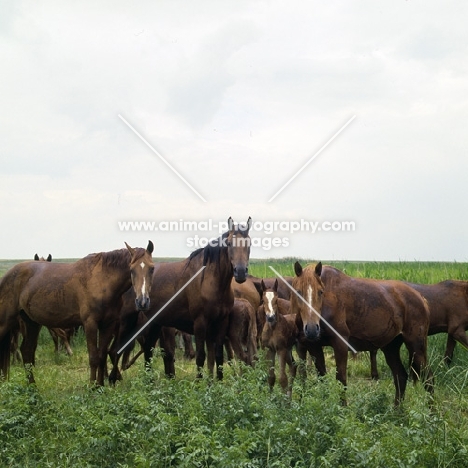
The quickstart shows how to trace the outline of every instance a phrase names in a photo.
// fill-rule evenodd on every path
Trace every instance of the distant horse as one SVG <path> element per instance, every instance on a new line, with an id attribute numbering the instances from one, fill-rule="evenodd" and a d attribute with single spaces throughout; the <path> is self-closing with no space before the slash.
<path id="1" fill-rule="evenodd" d="M 153 349 L 163 326 L 175 328 L 195 336 L 197 376 L 202 377 L 202 370 L 208 352 L 208 374 L 213 375 L 215 359 L 218 379 L 223 379 L 223 345 L 228 327 L 230 311 L 235 301 L 231 285 L 233 276 L 238 283 L 243 283 L 246 279 L 250 253 L 250 238 L 248 234 L 250 226 L 251 217 L 245 227 L 236 226 L 230 217 L 228 221 L 229 230 L 218 239 L 209 242 L 206 246 L 195 251 L 185 260 L 177 262 L 155 264 L 152 286 L 151 305 L 147 315 L 152 322 L 143 331 L 145 364 L 149 364 L 153 354 Z M 124 297 L 124 306 L 122 310 L 119 334 L 113 349 L 113 368 L 108 380 L 114 382 L 120 378 L 118 366 L 119 356 L 116 352 L 130 340 L 138 330 L 136 325 L 138 317 L 132 304 L 132 293 L 128 292 Z M 163 357 L 166 375 L 175 376 L 174 356 L 166 349 Z M 181 288 L 194 278 L 182 291 Z M 160 311 L 153 321 L 152 316 Z"/>
<path id="2" fill-rule="evenodd" d="M 21 346 L 21 352 L 29 382 L 33 384 L 34 378 L 31 368 L 34 364 L 38 337 L 41 326 L 68 328 L 83 324 L 88 347 L 90 370 L 90 381 L 102 386 L 109 343 L 115 331 L 122 302 L 122 294 L 133 286 L 136 296 L 137 307 L 144 309 L 149 307 L 149 296 L 154 265 L 151 256 L 153 245 L 150 240 L 147 248 L 130 248 L 92 254 L 74 263 L 57 263 L 30 261 L 17 264 L 4 275 L 0 282 L 0 373 L 7 378 L 10 364 L 10 344 L 11 332 L 17 323 L 20 314 L 27 330 Z"/>
<path id="3" fill-rule="evenodd" d="M 265 321 L 261 336 L 262 346 L 268 349 L 266 359 L 271 361 L 268 381 L 271 390 L 276 380 L 275 371 L 275 358 L 277 353 L 279 358 L 280 386 L 291 397 L 293 383 L 296 373 L 296 365 L 291 353 L 300 332 L 312 342 L 319 339 L 320 333 L 320 316 L 322 308 L 322 298 L 324 289 L 321 279 L 322 264 L 320 263 L 303 269 L 299 262 L 295 262 L 295 276 L 292 281 L 292 286 L 297 294 L 291 294 L 290 314 L 284 315 L 279 312 L 279 301 L 277 293 L 278 284 L 276 280 L 272 288 L 266 288 L 265 282 L 261 281 L 263 309 L 265 313 Z M 286 365 L 288 365 L 290 373 L 290 380 L 286 374 Z"/>
<path id="4" fill-rule="evenodd" d="M 468 282 L 464 281 L 447 280 L 434 284 L 428 285 L 422 284 L 406 283 L 419 292 L 427 301 L 429 305 L 430 315 L 430 320 L 428 334 L 429 336 L 440 333 L 446 333 L 448 334 L 444 360 L 449 366 L 452 362 L 454 349 L 457 341 L 468 351 L 468 342 L 466 331 L 468 328 Z M 371 374 L 373 378 L 378 379 L 378 374 L 376 358 L 376 351 L 371 351 Z"/>
<path id="5" fill-rule="evenodd" d="M 326 373 L 322 346 L 332 346 L 334 351 L 337 371 L 337 379 L 346 386 L 346 375 L 348 352 L 348 341 L 357 351 L 365 351 L 381 349 L 392 372 L 395 386 L 395 405 L 399 404 L 404 397 L 408 376 L 400 356 L 401 344 L 405 344 L 409 353 L 411 375 L 414 381 L 421 378 L 426 372 L 425 389 L 432 394 L 433 390 L 433 375 L 427 364 L 427 334 L 429 326 L 429 309 L 426 301 L 419 293 L 404 283 L 399 281 L 354 278 L 330 266 L 324 266 L 322 273 L 322 280 L 325 286 L 325 293 L 322 311 L 322 317 L 337 331 L 338 335 L 325 323 L 321 326 L 322 330 L 319 342 L 311 343 L 303 339 L 299 341 L 298 353 L 303 359 L 305 346 L 316 359 L 316 365 L 320 374 Z"/>

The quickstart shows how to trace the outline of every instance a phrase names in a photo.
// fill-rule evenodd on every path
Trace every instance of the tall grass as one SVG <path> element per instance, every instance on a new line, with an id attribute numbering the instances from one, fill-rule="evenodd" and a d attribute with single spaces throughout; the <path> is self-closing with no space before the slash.
<path id="1" fill-rule="evenodd" d="M 452 367 L 448 368 L 442 363 L 446 335 L 429 336 L 429 359 L 436 378 L 435 399 L 432 406 L 421 384 L 408 386 L 405 402 L 398 410 L 393 408 L 394 389 L 391 375 L 380 352 L 378 362 L 381 380 L 371 381 L 369 357 L 364 353 L 349 361 L 347 398 L 348 406 L 340 405 L 342 390 L 333 375 L 334 358 L 328 349 L 326 357 L 329 375 L 319 379 L 310 367 L 306 381 L 295 380 L 292 399 L 288 400 L 276 386 L 271 393 L 266 382 L 267 368 L 262 352 L 257 366 L 253 370 L 238 363 L 226 367 L 224 381 L 196 380 L 194 363 L 183 360 L 181 349 L 177 351 L 176 379 L 165 379 L 161 357 L 157 352 L 150 372 L 145 372 L 141 360 L 124 373 L 124 380 L 114 387 L 94 388 L 87 383 L 89 370 L 84 336 L 80 332 L 73 342 L 74 355 L 56 354 L 47 331 L 41 330 L 35 370 L 36 385 L 27 385 L 23 368 L 19 364 L 12 365 L 10 381 L 0 383 L 0 466 L 45 467 L 83 467 L 106 466 L 131 467 L 387 467 L 465 467 L 468 453 L 468 352 L 457 345 Z M 332 262 L 339 268 L 354 276 L 402 279 L 417 282 L 434 282 L 449 278 L 467 279 L 467 264 Z M 273 276 L 269 264 L 285 275 L 292 275 L 295 259 L 275 260 L 252 261 L 251 272 L 257 276 Z"/>

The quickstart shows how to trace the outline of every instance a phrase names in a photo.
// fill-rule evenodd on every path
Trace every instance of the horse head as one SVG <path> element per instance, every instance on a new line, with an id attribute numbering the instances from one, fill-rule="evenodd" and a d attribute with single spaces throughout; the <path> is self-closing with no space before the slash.
<path id="1" fill-rule="evenodd" d="M 249 261 L 251 240 L 249 236 L 249 231 L 251 224 L 251 217 L 249 217 L 245 226 L 239 225 L 235 226 L 231 216 L 228 220 L 229 230 L 227 233 L 226 244 L 228 252 L 228 256 L 232 264 L 234 277 L 237 283 L 245 283 L 248 271 L 248 265 Z"/>
<path id="2" fill-rule="evenodd" d="M 135 301 L 136 309 L 140 311 L 147 311 L 150 306 L 150 295 L 152 283 L 152 278 L 154 270 L 154 264 L 152 258 L 152 253 L 154 248 L 153 244 L 150 240 L 146 249 L 147 250 L 132 248 L 125 242 L 127 248 L 131 255 L 130 268 L 133 288 L 136 295 Z"/>
<path id="3" fill-rule="evenodd" d="M 279 311 L 277 302 L 278 298 L 277 290 L 278 288 L 278 280 L 275 281 L 273 288 L 267 288 L 264 283 L 263 278 L 261 282 L 262 294 L 262 300 L 267 323 L 273 324 L 276 323 Z"/>
<path id="4" fill-rule="evenodd" d="M 309 340 L 314 341 L 318 339 L 320 335 L 320 323 L 322 304 L 322 298 L 324 290 L 324 286 L 321 280 L 322 265 L 321 261 L 320 263 L 303 268 L 298 261 L 294 266 L 296 276 L 293 279 L 292 286 L 296 292 L 291 294 L 291 311 L 296 314 L 296 322 L 302 329 L 306 338 Z"/>

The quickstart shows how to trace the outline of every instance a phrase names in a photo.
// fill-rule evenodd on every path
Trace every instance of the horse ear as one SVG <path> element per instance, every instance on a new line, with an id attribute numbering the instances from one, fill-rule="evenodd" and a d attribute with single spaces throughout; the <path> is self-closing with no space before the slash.
<path id="1" fill-rule="evenodd" d="M 152 254 L 153 250 L 154 250 L 154 246 L 151 240 L 150 239 L 148 245 L 146 249 L 148 252 L 148 253 Z"/>
<path id="2" fill-rule="evenodd" d="M 131 254 L 133 257 L 135 253 L 135 249 L 131 247 L 125 242 L 124 242 L 127 248 Z"/>
<path id="3" fill-rule="evenodd" d="M 250 215 L 247 221 L 245 232 L 247 234 L 249 231 L 251 227 L 252 221 L 252 217 L 251 219 Z"/>
<path id="4" fill-rule="evenodd" d="M 234 222 L 232 218 L 233 217 L 229 217 L 228 221 L 228 225 L 229 231 L 233 231 L 234 227 Z"/>
<path id="5" fill-rule="evenodd" d="M 263 288 L 261 282 L 255 281 L 253 281 L 253 283 L 260 297 L 260 301 L 262 302 L 263 294 Z M 263 280 L 262 281 L 263 283 Z"/>
<path id="6" fill-rule="evenodd" d="M 37 252 L 34 256 L 34 260 L 37 261 L 39 261 L 39 258 Z"/>
<path id="7" fill-rule="evenodd" d="M 322 262 L 319 262 L 315 267 L 315 272 L 320 278 L 322 271 Z"/>
<path id="8" fill-rule="evenodd" d="M 303 271 L 302 267 L 298 261 L 296 261 L 294 265 L 294 270 L 296 274 L 296 276 L 300 277 L 301 276 Z"/>
<path id="9" fill-rule="evenodd" d="M 262 278 L 261 283 L 262 292 L 267 289 L 263 279 Z"/>
<path id="10" fill-rule="evenodd" d="M 46 261 L 51 262 L 52 261 L 52 257 L 51 254 L 49 254 L 46 260 Z"/>
<path id="11" fill-rule="evenodd" d="M 278 279 L 276 278 L 273 289 L 276 293 L 278 289 Z"/>

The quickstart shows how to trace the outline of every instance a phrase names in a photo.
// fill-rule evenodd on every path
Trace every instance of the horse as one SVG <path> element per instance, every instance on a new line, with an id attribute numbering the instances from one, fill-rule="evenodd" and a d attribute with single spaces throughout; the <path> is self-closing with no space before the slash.
<path id="1" fill-rule="evenodd" d="M 163 327 L 173 327 L 195 336 L 197 378 L 202 377 L 202 371 L 207 353 L 209 375 L 213 376 L 215 360 L 218 380 L 223 378 L 223 344 L 227 332 L 230 312 L 234 303 L 234 297 L 231 285 L 233 277 L 239 284 L 246 281 L 250 252 L 250 240 L 249 233 L 251 217 L 244 228 L 234 224 L 232 218 L 228 219 L 229 230 L 219 238 L 210 241 L 206 246 L 193 251 L 187 259 L 181 261 L 168 263 L 156 263 L 152 280 L 151 308 L 145 313 L 151 323 L 144 329 L 144 348 L 145 366 L 149 366 L 153 353 L 153 349 Z M 129 291 L 124 297 L 119 333 L 112 350 L 113 368 L 108 379 L 113 383 L 121 377 L 118 367 L 119 359 L 119 349 L 129 343 L 138 332 L 137 325 L 138 317 L 132 304 L 132 292 Z M 175 376 L 174 356 L 167 348 L 163 356 L 166 376 Z"/>
<path id="2" fill-rule="evenodd" d="M 50 334 L 54 343 L 55 352 L 58 353 L 61 345 L 65 349 L 68 356 L 72 356 L 73 354 L 70 343 L 70 340 L 74 333 L 75 329 L 71 328 L 67 329 L 55 328 L 47 328 Z M 37 253 L 33 256 L 35 261 L 43 261 L 52 262 L 52 256 L 50 253 L 47 258 L 41 257 L 40 258 Z"/>
<path id="3" fill-rule="evenodd" d="M 279 359 L 279 382 L 284 392 L 291 398 L 293 381 L 296 374 L 296 364 L 293 358 L 292 349 L 297 342 L 298 334 L 301 333 L 311 341 L 318 340 L 320 333 L 320 317 L 324 287 L 321 280 L 321 274 L 322 266 L 321 262 L 303 269 L 299 262 L 295 262 L 295 276 L 292 281 L 292 287 L 296 291 L 291 296 L 291 301 L 289 305 L 289 314 L 283 314 L 279 312 L 278 285 L 277 279 L 272 288 L 267 288 L 263 280 L 261 283 L 263 308 L 265 315 L 265 320 L 261 337 L 262 346 L 267 349 L 266 359 L 271 362 L 268 381 L 271 391 L 275 383 L 275 359 L 277 354 Z M 286 374 L 286 364 L 289 368 L 290 380 Z"/>
<path id="4" fill-rule="evenodd" d="M 50 334 L 54 343 L 55 352 L 58 353 L 60 345 L 64 347 L 69 356 L 74 355 L 70 345 L 70 340 L 74 329 L 69 329 L 65 330 L 58 328 L 47 328 Z M 21 356 L 19 352 L 19 335 L 25 336 L 25 326 L 20 317 L 18 327 L 12 330 L 11 349 L 11 353 L 13 357 L 13 362 L 18 362 L 21 360 Z M 33 257 L 35 261 L 43 261 L 52 262 L 52 257 L 50 253 L 46 259 L 43 257 L 39 257 L 37 253 Z"/>
<path id="5" fill-rule="evenodd" d="M 253 366 L 257 351 L 257 328 L 256 313 L 254 308 L 248 300 L 243 298 L 235 298 L 234 303 L 229 315 L 229 321 L 226 339 L 226 347 L 233 350 L 234 354 L 247 365 Z M 232 357 L 228 351 L 228 355 L 231 359 Z"/>
<path id="6" fill-rule="evenodd" d="M 420 293 L 401 281 L 358 278 L 351 277 L 331 266 L 324 266 L 322 272 L 322 280 L 325 287 L 322 315 L 324 322 L 319 340 L 312 343 L 300 336 L 298 347 L 298 355 L 304 360 L 306 348 L 314 356 L 318 372 L 322 375 L 326 372 L 322 346 L 332 346 L 335 355 L 337 378 L 346 388 L 346 374 L 348 354 L 348 342 L 358 351 L 365 351 L 381 349 L 392 372 L 395 389 L 394 405 L 398 406 L 403 400 L 407 383 L 408 374 L 401 361 L 400 349 L 403 342 L 408 349 L 410 362 L 410 372 L 414 382 L 426 374 L 424 385 L 431 397 L 433 393 L 433 375 L 427 363 L 427 335 L 429 327 L 429 308 L 427 302 Z"/>
<path id="7" fill-rule="evenodd" d="M 290 308 L 290 301 L 286 299 L 281 298 L 278 291 L 280 290 L 280 285 L 276 277 L 273 283 L 269 281 L 268 283 L 261 279 L 258 288 L 261 294 L 261 303 L 257 309 L 256 316 L 258 335 L 258 339 L 261 340 L 261 333 L 265 324 L 266 319 L 266 315 L 264 297 L 264 291 L 268 289 L 275 294 L 271 298 L 271 305 L 268 306 L 269 310 L 273 308 L 276 310 L 282 315 L 287 315 L 291 313 Z"/>
<path id="8" fill-rule="evenodd" d="M 261 278 L 250 275 L 248 275 L 248 279 L 253 283 L 261 299 L 263 290 L 261 282 L 263 281 L 264 286 L 273 289 L 277 279 L 276 277 L 270 278 Z M 277 296 L 279 299 L 290 300 L 291 293 L 291 289 L 287 285 L 288 283 L 291 287 L 292 283 L 293 277 L 289 276 L 282 276 L 286 283 L 282 281 L 279 283 L 277 283 Z"/>
<path id="9" fill-rule="evenodd" d="M 429 305 L 430 317 L 428 336 L 440 333 L 448 333 L 444 361 L 449 366 L 453 359 L 453 354 L 456 342 L 459 342 L 464 348 L 468 350 L 468 339 L 466 333 L 468 326 L 468 282 L 464 281 L 447 280 L 435 284 L 425 285 L 427 284 L 406 283 L 411 287 L 420 293 L 427 301 Z M 371 352 L 371 374 L 373 379 L 378 379 L 378 374 L 376 358 L 376 351 Z"/>
<path id="10" fill-rule="evenodd" d="M 68 328 L 83 324 L 85 331 L 89 357 L 91 383 L 103 385 L 109 343 L 115 331 L 122 302 L 122 294 L 133 286 L 137 308 L 146 309 L 149 305 L 149 296 L 154 265 L 151 256 L 153 245 L 150 240 L 147 248 L 133 248 L 126 244 L 127 248 L 113 251 L 91 254 L 73 263 L 57 263 L 30 261 L 17 264 L 4 275 L 0 283 L 0 374 L 7 379 L 10 365 L 10 340 L 12 331 L 21 316 L 26 328 L 26 333 L 20 348 L 29 383 L 35 383 L 32 371 L 39 332 L 42 325 L 50 327 Z"/>

